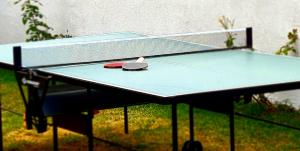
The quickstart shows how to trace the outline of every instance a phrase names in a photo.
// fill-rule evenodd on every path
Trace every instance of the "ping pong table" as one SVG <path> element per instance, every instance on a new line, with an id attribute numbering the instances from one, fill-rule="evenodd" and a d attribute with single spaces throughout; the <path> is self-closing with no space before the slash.
<path id="1" fill-rule="evenodd" d="M 292 57 L 286 57 L 260 53 L 251 51 L 252 47 L 252 29 L 248 28 L 241 31 L 245 33 L 245 41 L 243 45 L 232 48 L 221 48 L 198 44 L 197 40 L 193 41 L 180 37 L 174 36 L 146 37 L 136 34 L 128 34 L 132 37 L 126 39 L 128 33 L 119 33 L 121 38 L 117 36 L 112 38 L 118 39 L 103 39 L 97 40 L 100 44 L 89 41 L 78 41 L 69 43 L 59 42 L 63 47 L 45 42 L 37 43 L 28 46 L 15 44 L 7 46 L 7 51 L 12 51 L 12 46 L 16 46 L 13 51 L 14 55 L 14 59 L 0 58 L 0 62 L 4 65 L 13 65 L 25 70 L 30 69 L 42 75 L 49 75 L 55 80 L 100 90 L 105 93 L 118 97 L 119 101 L 134 100 L 138 101 L 142 100 L 149 103 L 168 104 L 172 104 L 172 134 L 173 150 L 178 150 L 177 133 L 177 119 L 176 104 L 181 103 L 190 104 L 190 143 L 194 142 L 193 119 L 193 107 L 225 113 L 229 115 L 230 131 L 230 142 L 231 150 L 234 150 L 234 102 L 239 96 L 278 91 L 295 89 L 300 88 L 300 59 Z M 147 70 L 137 71 L 126 71 L 115 69 L 106 69 L 102 67 L 105 63 L 117 60 L 122 60 L 129 61 L 140 56 L 144 56 L 149 66 Z M 57 58 L 53 60 L 47 59 L 51 53 L 60 55 L 65 57 Z M 80 55 L 75 55 L 83 48 L 88 48 L 94 52 L 81 52 Z M 185 34 L 190 39 L 196 39 L 195 35 Z M 140 47 L 143 50 L 129 51 Z M 109 54 L 101 51 L 110 50 Z M 64 50 L 68 50 L 67 53 L 60 53 Z M 42 50 L 43 53 L 33 54 Z M 162 49 L 168 51 L 161 53 Z M 95 56 L 98 52 L 102 55 Z M 80 58 L 82 57 L 88 58 L 88 60 Z M 226 34 L 229 31 L 222 31 Z M 81 63 L 77 64 L 78 59 Z M 67 55 L 71 58 L 65 58 Z"/>

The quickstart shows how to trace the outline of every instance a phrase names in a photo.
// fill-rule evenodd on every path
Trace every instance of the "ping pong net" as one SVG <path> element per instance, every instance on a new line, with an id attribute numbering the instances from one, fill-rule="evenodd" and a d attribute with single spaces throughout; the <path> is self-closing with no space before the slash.
<path id="1" fill-rule="evenodd" d="M 14 47 L 14 64 L 23 68 L 29 68 L 51 66 L 63 65 L 78 64 L 125 59 L 129 59 L 142 56 L 146 57 L 153 56 L 170 55 L 186 53 L 191 53 L 203 51 L 207 51 L 225 49 L 233 49 L 252 48 L 252 28 L 245 28 L 243 29 L 225 30 L 209 32 L 178 34 L 158 36 L 138 36 L 134 38 L 107 40 L 76 42 L 49 45 L 45 46 L 34 46 Z"/>

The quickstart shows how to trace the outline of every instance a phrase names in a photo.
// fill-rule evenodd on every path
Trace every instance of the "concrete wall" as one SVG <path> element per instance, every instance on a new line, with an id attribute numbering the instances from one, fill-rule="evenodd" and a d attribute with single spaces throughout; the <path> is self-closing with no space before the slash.
<path id="1" fill-rule="evenodd" d="M 284 43 L 286 39 L 286 34 L 294 27 L 300 27 L 300 1 L 296 0 L 250 0 L 246 1 L 234 0 L 138 0 L 91 0 L 87 1 L 69 0 L 39 0 L 45 5 L 41 9 L 46 18 L 47 23 L 54 28 L 59 33 L 64 33 L 68 30 L 71 35 L 83 35 L 103 33 L 117 31 L 134 31 L 138 32 L 156 34 L 179 33 L 184 32 L 203 31 L 221 29 L 217 21 L 220 16 L 224 15 L 236 20 L 235 28 L 250 26 L 254 28 L 254 44 L 255 48 L 271 51 L 274 51 Z M 0 43 L 24 41 L 24 28 L 21 22 L 20 13 L 20 5 L 14 5 L 12 0 L 0 0 Z"/>
<path id="2" fill-rule="evenodd" d="M 286 35 L 291 29 L 297 27 L 299 30 L 300 24 L 300 0 L 250 0 L 246 1 L 238 0 L 100 0 L 90 0 L 86 1 L 72 0 L 40 0 L 45 5 L 41 9 L 46 18 L 46 22 L 51 26 L 59 33 L 64 33 L 68 30 L 70 34 L 75 36 L 104 33 L 118 31 L 132 31 L 151 34 L 165 34 L 202 31 L 221 29 L 217 20 L 222 14 L 236 20 L 235 28 L 252 26 L 254 29 L 254 47 L 272 53 L 286 42 Z M 21 23 L 20 13 L 20 5 L 14 5 L 12 0 L 0 0 L 0 43 L 19 42 L 25 40 L 24 27 Z M 293 100 L 299 98 L 296 92 L 293 96 Z M 289 94 L 279 99 L 289 98 Z M 277 98 L 277 95 L 272 95 Z"/>

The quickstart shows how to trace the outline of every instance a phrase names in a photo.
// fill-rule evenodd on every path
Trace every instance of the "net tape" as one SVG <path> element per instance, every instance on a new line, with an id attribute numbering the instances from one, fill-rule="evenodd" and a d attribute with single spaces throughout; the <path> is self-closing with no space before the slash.
<path id="1" fill-rule="evenodd" d="M 158 36 L 152 36 L 124 39 L 106 40 L 71 43 L 63 43 L 59 45 L 38 46 L 22 47 L 22 67 L 29 67 L 48 66 L 70 64 L 83 63 L 114 60 L 144 56 L 151 56 L 171 54 L 202 51 L 219 49 L 223 49 L 227 47 L 226 44 L 229 34 L 234 36 L 234 47 L 241 48 L 246 47 L 246 29 L 237 29 L 233 30 L 226 30 L 210 32 L 205 32 L 181 34 Z"/>

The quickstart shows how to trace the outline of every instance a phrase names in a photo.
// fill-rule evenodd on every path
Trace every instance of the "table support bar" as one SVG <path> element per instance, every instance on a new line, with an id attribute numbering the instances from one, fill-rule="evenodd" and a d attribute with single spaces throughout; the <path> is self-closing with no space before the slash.
<path id="1" fill-rule="evenodd" d="M 172 105 L 172 137 L 173 151 L 177 151 L 178 149 L 178 141 L 177 126 L 177 104 L 175 103 L 173 104 Z"/>

